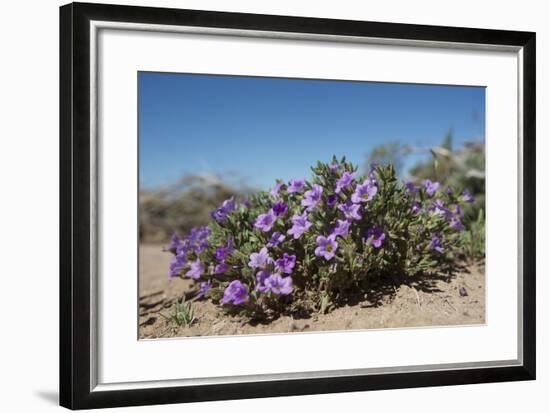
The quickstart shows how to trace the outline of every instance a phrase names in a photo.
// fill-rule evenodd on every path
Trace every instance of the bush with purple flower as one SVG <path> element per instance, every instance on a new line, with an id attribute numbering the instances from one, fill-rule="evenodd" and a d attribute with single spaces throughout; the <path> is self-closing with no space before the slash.
<path id="1" fill-rule="evenodd" d="M 314 311 L 333 308 L 347 294 L 365 293 L 369 280 L 386 276 L 438 273 L 449 269 L 460 257 L 465 228 L 463 210 L 473 199 L 468 189 L 442 190 L 439 182 L 428 180 L 416 183 L 399 181 L 392 165 L 375 165 L 362 177 L 358 172 L 358 168 L 345 160 L 333 158 L 329 163 L 318 162 L 310 179 L 297 178 L 286 182 L 278 180 L 272 190 L 251 195 L 244 205 L 232 198 L 225 201 L 211 213 L 212 220 L 208 226 L 195 228 L 185 237 L 173 236 L 166 250 L 173 254 L 168 270 L 169 276 L 191 279 L 197 284 L 197 298 L 210 300 L 227 310 L 243 312 L 252 316 L 294 311 L 299 308 Z"/>

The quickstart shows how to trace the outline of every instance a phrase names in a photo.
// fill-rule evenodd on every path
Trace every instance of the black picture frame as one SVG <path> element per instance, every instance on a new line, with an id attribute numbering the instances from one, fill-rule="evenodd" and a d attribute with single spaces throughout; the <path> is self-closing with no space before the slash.
<path id="1" fill-rule="evenodd" d="M 97 4 L 74 3 L 60 7 L 60 405 L 75 409 L 236 399 L 435 386 L 523 380 L 535 380 L 536 363 L 535 218 L 536 199 L 535 176 L 535 152 L 536 144 L 535 117 L 536 85 L 535 80 L 536 36 L 531 32 L 509 31 L 295 17 Z M 522 175 L 523 179 L 522 220 L 523 242 L 522 281 L 523 364 L 519 366 L 360 375 L 290 380 L 280 380 L 181 387 L 161 387 L 133 390 L 91 391 L 91 360 L 90 237 L 91 233 L 90 196 L 92 183 L 90 177 L 90 24 L 93 20 L 172 25 L 178 25 L 347 36 L 352 36 L 489 45 L 507 45 L 521 48 L 523 55 L 523 117 L 522 121 L 523 143 Z"/>

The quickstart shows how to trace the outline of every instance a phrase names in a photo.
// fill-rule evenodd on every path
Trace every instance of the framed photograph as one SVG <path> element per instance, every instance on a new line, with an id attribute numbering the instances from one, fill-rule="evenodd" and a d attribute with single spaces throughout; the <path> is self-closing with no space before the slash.
<path id="1" fill-rule="evenodd" d="M 74 409 L 343 392 L 535 379 L 535 33 L 204 11 L 73 3 L 60 8 L 60 217 L 60 405 Z"/>

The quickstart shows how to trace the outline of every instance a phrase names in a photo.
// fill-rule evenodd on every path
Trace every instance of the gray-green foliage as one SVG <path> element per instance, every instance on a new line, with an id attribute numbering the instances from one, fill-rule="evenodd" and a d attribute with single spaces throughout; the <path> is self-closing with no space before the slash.
<path id="1" fill-rule="evenodd" d="M 456 147 L 454 143 L 454 133 L 451 127 L 444 137 L 440 145 L 430 148 L 414 147 L 410 145 L 402 145 L 397 142 L 376 146 L 368 155 L 368 166 L 373 161 L 403 165 L 410 154 L 430 154 L 426 159 L 419 161 L 407 170 L 399 170 L 403 176 L 408 176 L 411 181 L 421 184 L 426 179 L 439 182 L 444 185 L 454 188 L 467 188 L 475 199 L 474 203 L 464 210 L 465 215 L 463 221 L 467 227 L 478 218 L 479 211 L 483 212 L 485 208 L 485 148 L 483 143 L 467 142 L 460 147 Z"/>
<path id="2" fill-rule="evenodd" d="M 282 186 L 278 192 L 260 192 L 251 196 L 246 203 L 237 204 L 218 220 L 212 220 L 205 230 L 209 238 L 204 248 L 194 246 L 192 237 L 174 238 L 169 249 L 175 254 L 170 268 L 172 276 L 191 277 L 200 284 L 205 297 L 230 309 L 238 307 L 255 315 L 269 311 L 281 312 L 297 306 L 311 310 L 325 311 L 338 301 L 355 294 L 363 294 L 370 289 L 373 281 L 385 276 L 400 277 L 447 272 L 460 260 L 465 240 L 462 223 L 466 200 L 460 187 L 451 191 L 445 186 L 406 185 L 397 179 L 393 165 L 379 165 L 364 176 L 359 176 L 356 167 L 343 159 L 333 159 L 331 165 L 319 162 L 312 169 L 313 174 L 301 192 L 289 192 L 287 183 L 280 182 Z M 287 208 L 286 213 L 276 218 L 268 228 L 258 225 L 259 216 L 272 213 L 274 205 L 283 203 Z M 290 236 L 297 216 L 305 216 L 311 225 L 304 233 L 297 237 Z M 296 259 L 291 273 L 281 273 L 278 261 L 286 254 Z M 264 282 L 263 274 L 278 282 L 282 280 L 291 285 L 291 294 Z M 320 253 L 321 243 L 328 238 L 335 242 L 334 254 L 328 258 Z M 305 202 L 315 187 L 323 191 L 315 206 L 305 208 Z M 264 249 L 269 258 L 260 269 L 252 264 L 253 257 Z M 336 194 L 335 188 L 345 174 L 354 174 L 351 183 Z M 355 206 L 361 217 L 350 218 L 344 215 L 342 205 Z M 361 187 L 374 187 L 374 195 L 362 198 L 356 196 Z M 335 228 L 339 221 L 350 222 L 346 233 L 335 235 Z M 269 245 L 275 232 L 285 236 L 284 240 L 276 245 Z M 231 246 L 230 253 L 220 261 L 218 251 Z M 238 301 L 231 284 L 238 285 Z M 224 265 L 223 271 L 216 270 L 220 264 Z"/>
<path id="3" fill-rule="evenodd" d="M 176 324 L 189 326 L 195 321 L 195 317 L 193 307 L 191 302 L 185 301 L 185 297 L 182 297 L 181 300 L 176 301 L 174 305 L 174 311 L 172 317 L 173 320 Z"/>
<path id="4" fill-rule="evenodd" d="M 467 143 L 458 149 L 453 149 L 452 140 L 452 135 L 447 135 L 441 146 L 437 147 L 431 149 L 431 158 L 425 161 L 418 163 L 408 172 L 412 179 L 418 182 L 428 179 L 438 181 L 445 185 L 455 188 L 467 188 L 475 198 L 474 204 L 466 211 L 465 222 L 467 225 L 473 220 L 477 219 L 479 210 L 485 210 L 485 148 L 483 144 L 477 143 Z"/>
<path id="5" fill-rule="evenodd" d="M 469 223 L 468 227 L 462 234 L 461 244 L 464 252 L 464 256 L 472 260 L 484 260 L 485 256 L 485 218 L 482 209 L 479 209 L 477 218 Z"/>

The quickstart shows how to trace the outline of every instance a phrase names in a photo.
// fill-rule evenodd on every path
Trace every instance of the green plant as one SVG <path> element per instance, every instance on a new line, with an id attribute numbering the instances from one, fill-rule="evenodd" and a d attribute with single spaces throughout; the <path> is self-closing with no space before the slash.
<path id="1" fill-rule="evenodd" d="M 465 256 L 471 259 L 476 260 L 484 259 L 485 255 L 485 225 L 484 210 L 479 209 L 477 218 L 471 222 L 467 230 L 462 233 L 461 245 Z"/>
<path id="2" fill-rule="evenodd" d="M 404 176 L 408 176 L 411 181 L 421 183 L 426 179 L 439 182 L 443 185 L 454 188 L 468 188 L 469 192 L 475 197 L 475 202 L 464 209 L 464 224 L 468 227 L 470 222 L 477 219 L 479 210 L 485 209 L 485 148 L 483 143 L 467 142 L 457 149 L 453 143 L 454 135 L 452 127 L 444 137 L 440 145 L 433 147 L 417 147 L 409 145 L 402 145 L 397 142 L 393 142 L 377 146 L 372 149 L 367 158 L 367 171 L 372 162 L 391 163 L 395 166 L 398 172 L 402 171 Z M 417 162 L 406 171 L 395 165 L 402 166 L 411 154 L 430 154 L 429 158 L 423 159 Z"/>
<path id="3" fill-rule="evenodd" d="M 437 182 L 425 180 L 422 185 L 400 182 L 392 165 L 375 166 L 364 176 L 358 176 L 356 165 L 334 158 L 330 164 L 317 162 L 310 180 L 296 179 L 287 183 L 279 181 L 270 192 L 259 192 L 241 204 L 229 198 L 211 213 L 212 221 L 206 226 L 195 228 L 184 238 L 175 235 L 167 249 L 175 255 L 170 264 L 170 276 L 191 278 L 200 284 L 199 297 L 205 297 L 231 310 L 241 310 L 253 315 L 269 312 L 283 312 L 296 306 L 310 310 L 329 311 L 340 300 L 355 294 L 364 294 L 377 279 L 384 276 L 403 277 L 449 271 L 460 257 L 464 239 L 463 208 L 474 199 L 468 191 L 451 190 Z"/>
<path id="4" fill-rule="evenodd" d="M 437 181 L 444 185 L 454 188 L 467 188 L 475 198 L 475 202 L 464 210 L 464 223 L 468 226 L 470 222 L 477 219 L 479 210 L 485 209 L 485 146 L 480 143 L 465 143 L 460 149 L 453 149 L 452 142 L 452 134 L 448 133 L 441 146 L 430 148 L 431 159 L 420 162 L 413 166 L 408 173 L 414 182 L 421 182 L 426 179 Z"/>
<path id="5" fill-rule="evenodd" d="M 184 325 L 189 326 L 195 321 L 195 317 L 193 307 L 191 302 L 185 301 L 185 297 L 182 297 L 181 300 L 176 301 L 174 305 L 174 312 L 172 316 L 172 320 L 179 326 Z"/>

